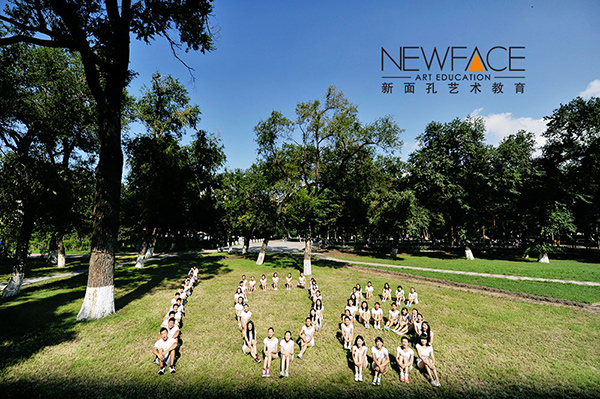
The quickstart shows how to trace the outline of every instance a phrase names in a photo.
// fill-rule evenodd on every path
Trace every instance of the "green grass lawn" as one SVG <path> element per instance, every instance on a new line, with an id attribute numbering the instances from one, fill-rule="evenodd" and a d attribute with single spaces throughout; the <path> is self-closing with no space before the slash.
<path id="1" fill-rule="evenodd" d="M 563 260 L 556 260 L 549 264 L 542 264 L 532 260 L 513 261 L 503 260 L 477 259 L 470 261 L 464 259 L 452 257 L 436 257 L 420 255 L 399 254 L 397 259 L 369 256 L 361 256 L 349 255 L 336 257 L 344 260 L 429 268 L 522 276 L 585 281 L 600 281 L 600 264 Z M 600 287 L 588 286 L 550 282 L 516 281 L 498 278 L 449 274 L 445 273 L 406 269 L 390 268 L 373 266 L 379 268 L 404 273 L 490 287 L 512 291 L 594 304 L 600 302 Z"/>
<path id="2" fill-rule="evenodd" d="M 261 378 L 261 367 L 241 352 L 241 340 L 233 314 L 233 294 L 242 274 L 255 275 L 292 272 L 296 280 L 302 263 L 301 257 L 269 256 L 264 266 L 256 266 L 253 259 L 219 255 L 165 259 L 142 270 L 127 266 L 116 270 L 116 314 L 103 320 L 77 323 L 75 318 L 84 297 L 86 275 L 26 287 L 18 298 L 0 303 L 0 316 L 5 327 L 0 337 L 0 391 L 3 397 L 57 397 L 198 398 L 299 397 L 362 398 L 389 397 L 593 398 L 600 396 L 600 315 L 581 310 L 515 301 L 480 293 L 456 290 L 414 280 L 392 280 L 391 276 L 314 263 L 313 272 L 323 293 L 325 309 L 324 327 L 316 335 L 316 346 L 291 364 L 289 379 Z M 418 308 L 430 323 L 435 334 L 435 350 L 442 387 L 433 389 L 423 375 L 413 370 L 410 385 L 400 383 L 395 362 L 379 387 L 353 381 L 353 371 L 346 352 L 337 338 L 339 316 L 353 285 L 359 282 L 364 286 L 371 279 L 378 293 L 386 280 L 392 285 L 417 286 L 420 302 Z M 183 331 L 182 357 L 176 374 L 159 376 L 150 352 L 161 320 L 178 283 L 193 264 L 199 266 L 201 282 L 186 307 L 187 317 Z M 267 328 L 273 326 L 279 338 L 287 328 L 296 336 L 311 305 L 304 290 L 287 290 L 251 293 L 249 301 L 260 342 L 265 337 Z M 366 330 L 357 324 L 356 329 L 372 346 L 375 336 L 381 335 L 387 348 L 394 354 L 401 337 L 389 332 Z M 279 361 L 275 361 L 272 370 L 279 368 Z M 390 307 L 384 303 L 384 315 Z"/>

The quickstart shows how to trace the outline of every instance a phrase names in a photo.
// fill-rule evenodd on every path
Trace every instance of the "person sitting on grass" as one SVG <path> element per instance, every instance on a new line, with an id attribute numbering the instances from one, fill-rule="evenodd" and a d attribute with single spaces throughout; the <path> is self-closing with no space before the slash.
<path id="1" fill-rule="evenodd" d="M 262 274 L 260 281 L 260 284 L 262 291 L 266 292 L 267 290 L 267 279 L 265 275 L 266 274 Z"/>
<path id="2" fill-rule="evenodd" d="M 245 302 L 247 301 L 247 293 L 246 295 L 247 288 L 246 284 L 241 280 L 236 291 L 240 290 L 239 291 L 243 297 Z"/>
<path id="3" fill-rule="evenodd" d="M 245 291 L 248 287 L 248 281 L 245 274 L 243 274 L 241 278 L 240 286 L 244 289 L 242 290 Z"/>
<path id="4" fill-rule="evenodd" d="M 301 348 L 300 352 L 297 357 L 302 358 L 306 350 L 309 346 L 313 347 L 315 343 L 314 339 L 315 329 L 309 317 L 307 317 L 305 321 L 306 321 L 305 325 L 302 328 L 299 335 L 300 344 Z"/>
<path id="5" fill-rule="evenodd" d="M 179 298 L 180 300 L 180 293 L 178 292 L 176 292 L 174 297 L 171 301 L 171 305 L 175 304 L 176 303 Z"/>
<path id="6" fill-rule="evenodd" d="M 250 319 L 252 315 L 252 313 L 249 309 L 249 305 L 246 303 L 243 310 L 240 314 L 240 330 L 243 334 L 244 333 L 248 322 Z"/>
<path id="7" fill-rule="evenodd" d="M 357 335 L 354 345 L 352 349 L 352 355 L 354 363 L 355 369 L 355 381 L 363 381 L 362 372 L 363 368 L 367 366 L 367 348 L 364 339 L 361 335 Z"/>
<path id="8" fill-rule="evenodd" d="M 289 330 L 285 332 L 284 339 L 280 343 L 281 361 L 281 368 L 280 377 L 289 377 L 289 369 L 290 363 L 294 357 L 294 350 L 295 344 L 291 338 L 291 333 Z"/>
<path id="9" fill-rule="evenodd" d="M 178 290 L 179 294 L 180 292 L 180 297 L 185 304 L 187 296 L 186 294 L 183 288 L 184 287 L 180 287 Z"/>
<path id="10" fill-rule="evenodd" d="M 309 285 L 309 294 L 312 301 L 314 302 L 314 296 L 316 295 L 316 291 L 319 289 L 316 280 L 317 279 L 311 278 L 311 281 Z"/>
<path id="11" fill-rule="evenodd" d="M 341 324 L 342 337 L 344 344 L 344 349 L 348 349 L 348 350 L 352 349 L 352 344 L 353 338 L 354 328 L 353 324 L 351 320 L 347 315 L 344 319 L 344 323 Z"/>
<path id="12" fill-rule="evenodd" d="M 160 368 L 158 374 L 162 376 L 165 372 L 165 365 L 168 364 L 170 365 L 169 370 L 170 373 L 175 373 L 174 360 L 175 362 L 175 350 L 177 346 L 177 340 L 173 338 L 168 338 L 168 332 L 167 328 L 163 327 L 160 331 L 160 337 L 155 343 L 153 349 L 153 353 L 156 357 Z"/>
<path id="13" fill-rule="evenodd" d="M 297 287 L 302 288 L 306 288 L 306 278 L 303 273 L 304 272 L 301 272 L 299 277 Z"/>
<path id="14" fill-rule="evenodd" d="M 238 328 L 241 328 L 241 321 L 240 317 L 242 312 L 244 309 L 243 299 L 242 297 L 238 297 L 238 301 L 235 305 L 234 307 L 236 318 L 238 322 Z"/>
<path id="15" fill-rule="evenodd" d="M 440 386 L 439 378 L 436 370 L 434 354 L 432 346 L 428 344 L 428 337 L 421 334 L 420 341 L 416 346 L 418 358 L 417 359 L 417 367 L 421 370 L 426 370 L 429 377 L 432 385 L 438 387 Z"/>
<path id="16" fill-rule="evenodd" d="M 240 298 L 244 301 L 245 300 L 244 295 L 242 291 L 241 287 L 238 286 L 234 295 L 234 302 L 237 303 Z"/>
<path id="17" fill-rule="evenodd" d="M 399 311 L 397 309 L 396 303 L 392 303 L 391 308 L 389 311 L 388 315 L 388 319 L 385 325 L 384 330 L 388 331 L 395 326 L 398 322 L 399 315 Z"/>
<path id="18" fill-rule="evenodd" d="M 308 318 L 309 317 L 311 321 L 311 322 L 315 327 L 315 331 L 317 330 L 316 327 L 318 320 L 317 312 L 316 311 L 313 306 L 313 308 L 310 309 Z"/>
<path id="19" fill-rule="evenodd" d="M 392 301 L 391 300 L 391 289 L 388 283 L 386 282 L 382 291 L 382 302 L 384 302 L 384 303 L 388 300 Z"/>
<path id="20" fill-rule="evenodd" d="M 421 335 L 424 335 L 428 337 L 428 344 L 432 346 L 433 338 L 433 331 L 431 331 L 431 327 L 427 321 L 423 321 L 421 325 L 421 333 L 419 337 L 419 340 Z"/>
<path id="21" fill-rule="evenodd" d="M 272 285 L 274 290 L 278 290 L 279 277 L 276 271 L 273 275 L 272 280 Z"/>
<path id="22" fill-rule="evenodd" d="M 414 307 L 411 311 L 411 314 L 409 315 L 408 322 L 408 329 L 406 333 L 414 333 L 414 324 L 416 321 L 419 313 L 417 309 L 415 308 Z"/>
<path id="23" fill-rule="evenodd" d="M 363 301 L 359 310 L 359 322 L 364 325 L 365 328 L 370 328 L 370 322 L 371 316 L 370 312 L 368 308 L 368 303 L 365 301 Z"/>
<path id="24" fill-rule="evenodd" d="M 383 310 L 380 306 L 380 302 L 376 302 L 374 306 L 374 308 L 371 312 L 373 318 L 374 324 L 374 329 L 381 329 L 381 323 L 383 319 Z"/>
<path id="25" fill-rule="evenodd" d="M 386 373 L 390 362 L 388 350 L 383 346 L 383 340 L 380 336 L 375 339 L 375 345 L 371 349 L 373 361 L 373 365 L 374 374 L 373 385 L 381 385 L 381 379 L 382 375 Z"/>
<path id="26" fill-rule="evenodd" d="M 358 310 L 357 306 L 356 305 L 356 300 L 351 298 L 349 300 L 348 298 L 348 303 L 346 307 L 345 306 L 345 310 L 349 310 L 353 321 L 355 320 L 355 316 Z"/>
<path id="27" fill-rule="evenodd" d="M 358 282 L 355 287 L 356 289 L 356 297 L 357 301 L 359 301 L 363 299 L 363 292 L 360 284 Z"/>
<path id="28" fill-rule="evenodd" d="M 422 314 L 419 313 L 417 316 L 415 321 L 413 321 L 413 331 L 415 335 L 417 338 L 421 336 L 422 332 L 422 326 L 423 318 Z"/>
<path id="29" fill-rule="evenodd" d="M 163 321 L 161 325 L 161 327 L 167 327 L 169 321 L 172 317 L 175 321 L 175 314 L 176 312 L 172 310 L 171 309 L 163 319 Z M 178 324 L 177 321 L 176 324 Z"/>
<path id="30" fill-rule="evenodd" d="M 367 285 L 365 288 L 365 298 L 366 300 L 370 300 L 373 296 L 374 288 L 371 282 L 372 281 L 368 281 Z"/>
<path id="31" fill-rule="evenodd" d="M 317 290 L 313 298 L 313 305 L 315 304 L 317 300 L 321 300 L 322 302 L 323 298 L 320 290 Z"/>
<path id="32" fill-rule="evenodd" d="M 410 316 L 406 307 L 403 307 L 400 312 L 400 313 L 397 326 L 394 330 L 394 332 L 400 335 L 404 335 L 408 331 L 408 327 L 409 321 Z"/>
<path id="33" fill-rule="evenodd" d="M 399 367 L 400 373 L 400 381 L 407 383 L 409 383 L 408 373 L 412 370 L 412 366 L 414 361 L 414 351 L 409 346 L 409 341 L 408 337 L 404 336 L 401 340 L 401 345 L 397 347 L 396 359 Z"/>
<path id="34" fill-rule="evenodd" d="M 278 358 L 278 344 L 279 340 L 274 336 L 274 331 L 273 327 L 269 327 L 268 332 L 268 336 L 263 340 L 264 348 L 263 347 L 264 360 L 263 377 L 270 377 L 270 367 L 273 359 Z"/>
<path id="35" fill-rule="evenodd" d="M 176 325 L 176 321 L 174 317 L 170 317 L 168 321 L 166 327 L 162 327 L 167 328 L 168 338 L 173 338 L 177 340 L 179 339 L 180 330 L 178 326 Z M 161 334 L 159 332 L 158 337 L 159 340 L 161 338 Z"/>
<path id="36" fill-rule="evenodd" d="M 414 287 L 411 287 L 408 295 L 407 304 L 408 307 L 411 307 L 413 304 L 418 305 L 418 293 L 416 292 Z"/>
<path id="37" fill-rule="evenodd" d="M 291 290 L 292 284 L 292 275 L 293 274 L 289 273 L 288 274 L 286 277 L 286 281 L 285 285 L 287 290 Z"/>
<path id="38" fill-rule="evenodd" d="M 251 276 L 251 278 L 248 283 L 248 292 L 253 292 L 255 291 L 256 281 L 254 276 Z"/>
<path id="39" fill-rule="evenodd" d="M 398 285 L 395 294 L 396 302 L 397 306 L 404 305 L 405 301 L 405 293 L 401 285 Z"/>
<path id="40" fill-rule="evenodd" d="M 321 328 L 323 320 L 323 314 L 324 308 L 321 299 L 317 299 L 313 308 L 315 309 L 317 315 L 317 319 L 316 330 L 317 331 Z"/>
<path id="41" fill-rule="evenodd" d="M 242 348 L 243 353 L 248 354 L 254 359 L 256 363 L 261 363 L 261 361 L 257 355 L 257 339 L 256 332 L 253 321 L 248 321 L 245 331 L 243 335 L 244 339 L 243 343 Z"/>

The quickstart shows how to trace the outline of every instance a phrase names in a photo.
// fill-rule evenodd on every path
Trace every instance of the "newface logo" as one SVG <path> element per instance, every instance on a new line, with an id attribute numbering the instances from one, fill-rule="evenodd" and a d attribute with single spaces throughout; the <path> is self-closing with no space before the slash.
<path id="1" fill-rule="evenodd" d="M 447 84 L 448 94 L 457 94 L 461 92 L 461 81 L 470 81 L 475 83 L 462 85 L 462 89 L 469 89 L 470 93 L 477 94 L 488 88 L 494 94 L 504 94 L 505 86 L 511 85 L 509 79 L 513 79 L 514 92 L 518 94 L 524 94 L 525 64 L 525 46 L 495 46 L 485 49 L 477 47 L 458 46 L 425 48 L 417 46 L 401 46 L 396 50 L 390 51 L 381 46 L 381 71 L 383 75 L 382 93 L 392 94 L 395 79 L 402 79 L 405 94 L 414 94 L 416 84 L 422 82 L 421 86 L 427 94 L 438 94 L 438 89 Z M 490 82 L 485 87 L 480 82 Z"/>

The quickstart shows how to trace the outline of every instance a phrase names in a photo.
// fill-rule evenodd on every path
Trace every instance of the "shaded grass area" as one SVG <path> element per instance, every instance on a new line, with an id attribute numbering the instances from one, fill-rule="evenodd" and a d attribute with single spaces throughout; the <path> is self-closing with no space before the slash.
<path id="1" fill-rule="evenodd" d="M 296 359 L 291 365 L 289 379 L 261 378 L 261 367 L 241 352 L 241 340 L 233 314 L 233 294 L 242 274 L 259 278 L 264 272 L 269 278 L 275 270 L 283 278 L 290 271 L 296 281 L 303 258 L 291 256 L 269 256 L 264 266 L 255 266 L 254 257 L 208 255 L 199 257 L 171 258 L 141 270 L 125 267 L 116 270 L 117 314 L 101 320 L 79 323 L 74 322 L 85 292 L 85 275 L 25 288 L 21 297 L 0 304 L 0 317 L 10 328 L 3 329 L 0 341 L 0 355 L 4 362 L 0 371 L 0 389 L 3 397 L 143 397 L 180 398 L 184 397 L 221 398 L 275 397 L 304 398 L 308 396 L 332 398 L 423 397 L 558 398 L 576 397 L 591 398 L 600 396 L 600 352 L 597 343 L 600 338 L 600 316 L 584 311 L 513 301 L 480 293 L 459 291 L 413 280 L 391 281 L 390 277 L 344 268 L 331 263 L 315 262 L 313 272 L 324 295 L 325 321 L 323 329 L 317 333 L 315 347 L 309 349 L 303 359 Z M 339 316 L 354 283 L 363 285 L 372 280 L 378 294 L 385 283 L 417 286 L 421 303 L 418 307 L 436 334 L 434 343 L 442 387 L 434 389 L 420 373 L 413 371 L 408 385 L 399 382 L 395 360 L 381 387 L 372 387 L 368 381 L 355 384 L 346 353 L 337 338 Z M 182 333 L 184 343 L 176 375 L 157 376 L 150 352 L 160 324 L 176 286 L 193 264 L 199 266 L 201 282 L 186 306 L 187 317 Z M 311 306 L 305 290 L 287 290 L 250 293 L 249 303 L 261 342 L 272 325 L 278 338 L 289 328 L 295 339 Z M 372 345 L 375 337 L 380 334 L 392 354 L 401 339 L 396 334 L 365 329 L 357 324 L 356 329 Z M 271 371 L 277 371 L 280 361 L 275 361 Z M 389 310 L 388 304 L 383 304 L 384 314 Z"/>
<path id="2" fill-rule="evenodd" d="M 42 276 L 53 275 L 68 272 L 88 269 L 89 265 L 89 257 L 79 258 L 67 258 L 66 266 L 63 268 L 59 268 L 55 265 L 51 264 L 45 260 L 38 257 L 28 259 L 25 271 L 25 278 L 29 278 Z M 11 276 L 12 270 L 12 264 L 8 261 L 0 263 L 0 282 L 7 282 Z M 135 260 L 135 256 L 117 256 L 117 263 L 129 262 Z"/>

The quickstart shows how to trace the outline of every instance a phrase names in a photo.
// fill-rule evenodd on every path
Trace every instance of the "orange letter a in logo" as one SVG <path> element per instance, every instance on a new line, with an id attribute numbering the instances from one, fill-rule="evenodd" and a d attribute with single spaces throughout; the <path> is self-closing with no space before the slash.
<path id="1" fill-rule="evenodd" d="M 468 68 L 464 70 L 473 71 L 487 71 L 487 70 L 486 66 L 482 63 L 479 52 L 477 47 L 475 47 L 474 51 L 468 64 Z"/>

